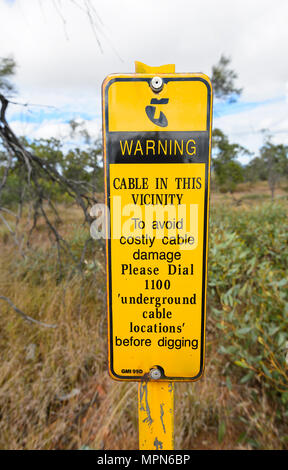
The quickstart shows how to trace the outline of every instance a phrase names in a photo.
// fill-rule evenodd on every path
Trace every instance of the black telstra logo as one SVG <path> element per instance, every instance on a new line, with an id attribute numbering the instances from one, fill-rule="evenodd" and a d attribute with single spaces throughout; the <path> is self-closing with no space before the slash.
<path id="1" fill-rule="evenodd" d="M 151 122 L 152 122 L 156 125 L 162 127 L 167 127 L 168 123 L 168 121 L 165 115 L 161 110 L 158 118 L 155 118 L 156 107 L 151 105 L 158 104 L 167 104 L 169 100 L 168 98 L 158 99 L 154 98 L 150 100 L 150 105 L 146 106 L 145 110 L 147 115 Z"/>

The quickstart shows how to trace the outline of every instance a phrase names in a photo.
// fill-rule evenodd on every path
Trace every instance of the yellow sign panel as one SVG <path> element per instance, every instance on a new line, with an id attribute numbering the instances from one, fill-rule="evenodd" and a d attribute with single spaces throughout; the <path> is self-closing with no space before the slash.
<path id="1" fill-rule="evenodd" d="M 207 87 L 204 82 L 200 81 L 195 82 L 191 88 L 191 82 L 185 81 L 171 81 L 156 96 L 157 113 L 163 112 L 167 118 L 170 131 L 205 131 L 207 126 Z M 148 82 L 144 81 L 122 82 L 115 81 L 110 85 L 108 93 L 108 104 L 113 103 L 113 113 L 109 113 L 109 131 L 127 131 L 154 132 L 159 130 L 159 126 L 147 117 L 146 108 L 150 105 L 151 97 L 151 89 Z M 162 100 L 163 103 L 158 103 Z"/>
<path id="2" fill-rule="evenodd" d="M 142 380 L 155 368 L 161 376 L 159 380 L 195 380 L 201 376 L 204 367 L 206 282 L 209 188 L 212 91 L 209 79 L 202 74 L 163 74 L 159 77 L 163 87 L 158 93 L 150 86 L 154 74 L 110 75 L 103 84 L 103 126 L 106 181 L 107 225 L 109 236 L 107 243 L 107 285 L 110 375 L 118 380 Z"/>

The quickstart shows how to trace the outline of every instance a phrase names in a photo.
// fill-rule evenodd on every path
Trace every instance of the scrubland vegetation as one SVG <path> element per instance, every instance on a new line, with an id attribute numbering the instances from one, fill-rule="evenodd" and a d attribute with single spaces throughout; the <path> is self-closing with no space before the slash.
<path id="1" fill-rule="evenodd" d="M 65 270 L 59 280 L 57 246 L 49 240 L 44 219 L 40 220 L 32 235 L 32 248 L 21 254 L 6 226 L 2 224 L 0 234 L 1 252 L 0 291 L 27 315 L 52 327 L 45 327 L 25 319 L 6 302 L 1 300 L 0 321 L 0 449 L 78 449 L 87 447 L 95 449 L 138 449 L 137 413 L 137 384 L 113 382 L 107 374 L 105 290 L 105 262 L 103 242 L 94 240 L 89 244 L 80 260 L 81 270 L 77 269 L 69 256 L 64 260 Z M 287 276 L 288 260 L 287 197 L 284 191 L 276 193 L 274 201 L 267 200 L 265 193 L 269 189 L 262 184 L 230 197 L 219 193 L 213 194 L 210 218 L 209 264 L 207 318 L 206 367 L 204 378 L 196 383 L 176 383 L 175 414 L 175 440 L 177 449 L 287 449 L 288 387 L 287 359 L 288 347 L 288 283 Z M 73 205 L 61 203 L 57 208 L 62 221 L 58 221 L 58 230 L 70 243 L 72 251 L 77 257 L 82 251 L 90 230 L 82 222 L 82 213 Z M 27 233 L 27 214 L 22 218 L 23 234 Z M 235 197 L 242 202 L 235 205 Z"/>
<path id="2" fill-rule="evenodd" d="M 92 140 L 83 122 L 71 120 L 70 147 L 55 139 L 30 140 L 17 137 L 9 125 L 5 114 L 10 102 L 7 98 L 13 89 L 9 79 L 16 72 L 14 59 L 0 59 L 0 244 L 1 254 L 0 289 L 0 449 L 138 449 L 137 398 L 137 383 L 115 383 L 107 374 L 106 290 L 104 241 L 91 239 L 89 229 L 92 218 L 89 211 L 94 203 L 103 201 L 103 171 L 101 142 Z M 197 383 L 177 383 L 175 402 L 175 449 L 288 449 L 288 241 L 287 204 L 288 146 L 274 143 L 273 137 L 266 132 L 258 155 L 251 157 L 246 167 L 239 162 L 239 156 L 250 154 L 244 147 L 231 142 L 220 129 L 214 129 L 212 160 L 212 197 L 209 240 L 207 316 L 206 367 L 205 376 Z M 228 68 L 230 61 L 222 55 L 219 64 L 211 69 L 215 99 L 236 99 L 242 91 L 233 85 L 237 75 Z"/>

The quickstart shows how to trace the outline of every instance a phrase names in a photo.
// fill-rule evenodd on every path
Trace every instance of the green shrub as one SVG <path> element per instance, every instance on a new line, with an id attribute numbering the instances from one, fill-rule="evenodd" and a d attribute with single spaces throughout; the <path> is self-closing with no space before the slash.
<path id="1" fill-rule="evenodd" d="M 210 245 L 208 285 L 211 309 L 221 338 L 219 350 L 228 357 L 227 373 L 232 370 L 241 383 L 256 382 L 260 383 L 266 388 L 268 393 L 280 398 L 284 405 L 288 404 L 288 382 L 287 365 L 285 359 L 288 337 L 288 238 L 287 211 L 284 205 L 267 203 L 260 207 L 244 210 L 219 207 L 213 210 L 210 220 Z"/>

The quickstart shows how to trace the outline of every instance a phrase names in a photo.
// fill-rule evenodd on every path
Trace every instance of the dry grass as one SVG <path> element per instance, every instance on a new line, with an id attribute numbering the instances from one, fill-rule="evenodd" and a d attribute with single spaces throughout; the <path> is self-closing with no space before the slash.
<path id="1" fill-rule="evenodd" d="M 222 193 L 214 191 L 211 192 L 211 198 L 212 204 L 221 204 L 238 206 L 242 208 L 249 207 L 253 206 L 260 203 L 271 200 L 271 192 L 267 181 L 260 181 L 256 183 L 247 182 L 238 184 L 236 190 L 232 195 L 229 193 Z M 288 190 L 287 181 L 283 180 L 278 186 L 275 191 L 275 200 L 284 199 L 282 200 L 287 200 L 288 196 Z"/>
<path id="2" fill-rule="evenodd" d="M 58 325 L 54 330 L 27 323 L 4 302 L 0 302 L 0 351 L 1 355 L 0 376 L 0 449 L 78 449 L 85 445 L 95 449 L 138 449 L 137 414 L 137 384 L 113 382 L 107 375 L 104 256 L 102 248 L 96 244 L 92 251 L 87 254 L 87 267 L 94 258 L 97 262 L 92 268 L 81 274 L 68 269 L 64 279 L 58 283 L 55 274 L 57 257 L 55 247 L 50 243 L 43 224 L 33 236 L 32 247 L 26 260 L 22 259 L 6 230 L 2 228 L 0 234 L 1 255 L 0 292 L 9 298 L 26 313 L 39 320 Z M 226 366 L 224 357 L 217 354 L 217 344 L 220 339 L 216 337 L 212 319 L 208 322 L 207 367 L 204 379 L 196 384 L 176 384 L 175 414 L 176 420 L 175 427 L 176 449 L 190 449 L 283 448 L 283 442 L 276 424 L 277 410 L 261 390 L 253 390 L 244 385 L 226 381 L 223 371 Z M 86 229 L 79 227 L 79 210 L 63 208 L 65 222 L 60 228 L 63 233 L 75 239 L 75 251 L 80 245 Z"/>
<path id="3" fill-rule="evenodd" d="M 176 384 L 176 410 L 175 443 L 177 449 L 215 449 L 219 450 L 248 449 L 284 449 L 281 431 L 278 427 L 276 414 L 277 408 L 273 403 L 268 403 L 265 393 L 234 382 L 227 384 L 223 371 L 223 358 L 210 351 L 206 357 L 207 366 L 205 375 L 201 381 L 190 384 Z"/>

